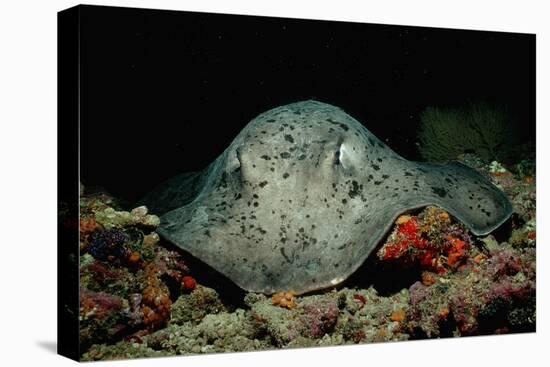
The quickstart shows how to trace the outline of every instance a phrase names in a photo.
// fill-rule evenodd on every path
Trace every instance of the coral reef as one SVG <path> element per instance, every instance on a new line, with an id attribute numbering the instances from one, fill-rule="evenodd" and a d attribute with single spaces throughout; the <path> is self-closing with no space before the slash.
<path id="1" fill-rule="evenodd" d="M 407 327 L 411 335 L 428 337 L 488 334 L 534 330 L 535 316 L 535 253 L 530 249 L 519 252 L 506 245 L 491 251 L 486 255 L 480 252 L 473 251 L 467 265 L 453 273 L 443 275 L 435 274 L 435 283 L 427 284 L 418 281 L 409 288 L 411 305 L 407 315 Z"/>
<path id="2" fill-rule="evenodd" d="M 429 207 L 400 216 L 384 241 L 371 259 L 386 278 L 391 274 L 407 278 L 402 288 L 382 291 L 366 279 L 360 285 L 349 282 L 338 288 L 297 296 L 291 290 L 268 296 L 257 293 L 245 293 L 239 301 L 223 295 L 222 290 L 206 287 L 197 280 L 203 279 L 190 271 L 183 253 L 166 245 L 154 230 L 155 218 L 143 207 L 127 212 L 117 206 L 116 200 L 104 194 L 81 196 L 80 240 L 80 310 L 82 361 L 238 351 L 396 341 L 426 338 L 530 332 L 536 328 L 536 227 L 536 199 L 534 162 L 523 160 L 520 166 L 484 160 L 473 154 L 463 154 L 458 158 L 486 176 L 507 193 L 513 203 L 514 213 L 508 224 L 491 235 L 479 238 L 472 235 L 466 227 L 439 207 Z"/>
<path id="3" fill-rule="evenodd" d="M 135 334 L 145 334 L 166 326 L 170 319 L 172 297 L 176 298 L 183 290 L 181 285 L 185 277 L 189 287 L 191 283 L 188 269 L 180 254 L 158 245 L 160 237 L 153 231 L 159 217 L 147 214 L 146 207 L 139 207 L 129 212 L 114 209 L 116 201 L 104 193 L 87 197 L 81 197 L 80 236 L 80 331 L 81 345 L 85 349 L 93 343 L 110 342 Z M 105 213 L 116 213 L 107 217 Z"/>
<path id="4" fill-rule="evenodd" d="M 419 144 L 419 150 L 424 160 L 439 161 L 455 159 L 461 154 L 468 152 L 474 152 L 485 161 L 507 157 L 516 142 L 517 136 L 514 132 L 517 128 L 517 124 L 503 107 L 492 106 L 484 103 L 478 103 L 462 108 L 447 108 L 427 107 L 421 115 L 420 129 L 418 134 Z"/>

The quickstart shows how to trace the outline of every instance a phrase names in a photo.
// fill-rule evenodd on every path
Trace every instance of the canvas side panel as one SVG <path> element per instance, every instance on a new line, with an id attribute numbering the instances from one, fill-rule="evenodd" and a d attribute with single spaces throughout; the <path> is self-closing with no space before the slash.
<path id="1" fill-rule="evenodd" d="M 75 360 L 79 360 L 79 278 L 78 274 L 79 244 L 79 86 L 79 67 L 80 7 L 74 7 L 58 13 L 58 259 L 57 305 L 58 311 L 57 330 L 57 346 L 59 354 Z"/>

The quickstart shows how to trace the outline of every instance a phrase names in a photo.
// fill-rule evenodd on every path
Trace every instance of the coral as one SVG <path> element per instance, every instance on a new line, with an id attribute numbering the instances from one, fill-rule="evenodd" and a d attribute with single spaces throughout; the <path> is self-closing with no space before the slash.
<path id="1" fill-rule="evenodd" d="M 88 361 L 111 360 L 120 360 L 132 358 L 142 358 L 159 357 L 172 355 L 174 354 L 166 351 L 155 350 L 139 343 L 130 343 L 122 341 L 113 345 L 99 344 L 94 345 L 86 352 L 82 356 L 81 361 Z"/>
<path id="2" fill-rule="evenodd" d="M 277 293 L 272 296 L 272 303 L 275 305 L 286 308 L 291 309 L 295 307 L 296 307 L 296 302 L 295 304 L 294 299 L 295 293 L 292 291 L 287 291 L 285 292 L 281 292 Z"/>
<path id="3" fill-rule="evenodd" d="M 193 277 L 189 276 L 183 276 L 182 278 L 181 285 L 182 283 L 182 288 L 187 291 L 191 291 L 191 290 L 195 289 L 196 285 L 196 281 Z"/>
<path id="4" fill-rule="evenodd" d="M 287 346 L 293 341 L 302 336 L 303 329 L 303 325 L 296 320 L 297 308 L 291 310 L 274 305 L 270 299 L 266 299 L 252 305 L 251 310 L 251 315 L 253 323 L 259 334 L 264 334 L 269 335 L 275 345 L 279 347 L 283 347 Z"/>
<path id="5" fill-rule="evenodd" d="M 166 285 L 160 280 L 158 268 L 156 267 L 154 263 L 149 263 L 145 269 L 142 278 L 142 282 L 145 286 L 142 292 L 142 300 L 141 311 L 143 322 L 150 329 L 156 329 L 165 325 L 166 325 L 170 318 L 171 303 L 169 290 Z"/>
<path id="6" fill-rule="evenodd" d="M 100 226 L 96 222 L 94 217 L 81 217 L 79 221 L 79 223 L 80 237 L 81 241 L 86 239 L 88 235 L 89 235 Z"/>
<path id="7" fill-rule="evenodd" d="M 517 134 L 513 132 L 517 130 L 517 123 L 512 119 L 510 114 L 503 108 L 482 103 L 478 103 L 461 108 L 447 108 L 427 107 L 420 116 L 421 123 L 418 135 L 420 153 L 426 160 L 438 161 L 455 159 L 461 154 L 468 152 L 474 152 L 486 161 L 506 157 L 517 140 Z"/>
<path id="8" fill-rule="evenodd" d="M 112 230 L 97 231 L 91 234 L 87 250 L 91 255 L 100 260 L 112 260 L 125 257 L 127 253 L 124 245 L 129 239 L 127 235 L 123 231 L 116 229 L 110 229 Z"/>
<path id="9" fill-rule="evenodd" d="M 300 315 L 298 317 L 298 321 L 301 325 L 297 328 L 303 329 L 302 334 L 313 338 L 319 338 L 332 331 L 336 325 L 338 317 L 339 311 L 336 301 L 330 298 L 312 296 L 305 299 L 300 303 L 299 308 Z"/>
<path id="10" fill-rule="evenodd" d="M 147 214 L 147 208 L 143 206 L 134 209 L 130 212 L 122 211 L 117 211 L 111 207 L 106 207 L 101 210 L 95 210 L 95 220 L 107 229 L 116 227 L 139 226 L 151 228 L 157 227 L 160 223 L 160 219 L 155 215 L 151 215 Z"/>
<path id="11" fill-rule="evenodd" d="M 79 315 L 80 327 L 79 331 L 81 344 L 87 346 L 97 342 L 110 341 L 128 327 L 126 313 L 129 309 L 129 306 L 125 300 L 117 296 L 112 295 L 105 292 L 97 292 L 91 291 L 81 288 L 80 293 L 80 302 Z"/>
<path id="12" fill-rule="evenodd" d="M 144 337 L 141 341 L 152 349 L 168 351 L 172 354 L 195 353 L 205 353 L 262 350 L 273 348 L 273 346 L 265 336 L 259 338 L 247 312 L 240 308 L 231 313 L 223 312 L 208 315 L 197 324 L 189 322 L 179 325 L 173 325 Z"/>
<path id="13" fill-rule="evenodd" d="M 406 319 L 406 314 L 404 310 L 403 309 L 400 309 L 393 311 L 390 317 L 391 320 L 397 322 L 401 322 Z"/>
<path id="14" fill-rule="evenodd" d="M 387 262 L 392 262 L 406 267 L 418 264 L 424 269 L 440 273 L 459 267 L 467 256 L 471 240 L 462 224 L 452 223 L 448 213 L 438 207 L 428 207 L 417 216 L 407 215 L 400 216 L 396 222 L 396 227 L 386 242 L 379 250 L 377 254 L 380 260 Z"/>
<path id="15" fill-rule="evenodd" d="M 505 175 L 510 174 L 502 164 L 497 161 L 492 161 L 489 166 L 489 170 L 491 174 L 496 175 Z"/>
<path id="16" fill-rule="evenodd" d="M 420 330 L 429 337 L 447 335 L 474 335 L 534 330 L 534 308 L 526 305 L 534 304 L 535 290 L 535 253 L 530 249 L 519 251 L 507 245 L 501 245 L 490 250 L 489 254 L 477 253 L 469 258 L 466 265 L 454 272 L 436 275 L 437 279 L 435 283 L 427 285 L 417 282 L 409 288 L 411 308 L 408 313 L 408 328 L 411 333 L 416 333 Z M 527 315 L 527 317 L 514 317 L 517 315 Z"/>
<path id="17" fill-rule="evenodd" d="M 81 327 L 83 351 L 94 342 L 112 342 L 131 334 L 132 340 L 138 340 L 142 336 L 168 325 L 171 314 L 172 297 L 176 298 L 182 292 L 181 284 L 184 277 L 188 286 L 195 281 L 189 275 L 189 271 L 180 254 L 159 246 L 159 236 L 153 231 L 156 216 L 148 216 L 146 207 L 139 207 L 130 212 L 116 211 L 112 206 L 113 202 L 107 195 L 98 195 L 91 197 L 81 197 L 81 241 L 82 255 L 80 259 L 81 311 Z M 106 213 L 117 213 L 111 218 L 100 217 Z"/>
<path id="18" fill-rule="evenodd" d="M 215 314 L 226 310 L 225 306 L 220 301 L 218 293 L 213 289 L 202 286 L 198 286 L 188 294 L 181 295 L 173 304 L 171 310 L 171 322 L 174 324 L 183 324 L 187 322 L 199 323 L 207 314 Z"/>
<path id="19" fill-rule="evenodd" d="M 256 303 L 266 300 L 266 296 L 264 294 L 260 293 L 256 293 L 250 292 L 245 295 L 244 300 L 243 300 L 246 306 L 251 307 Z"/>

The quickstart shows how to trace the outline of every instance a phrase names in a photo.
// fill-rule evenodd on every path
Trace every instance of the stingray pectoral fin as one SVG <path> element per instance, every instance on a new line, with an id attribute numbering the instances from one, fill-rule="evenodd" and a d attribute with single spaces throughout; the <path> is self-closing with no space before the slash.
<path id="1" fill-rule="evenodd" d="M 424 181 L 419 191 L 423 201 L 431 202 L 443 208 L 460 220 L 476 235 L 485 235 L 497 228 L 509 218 L 513 210 L 512 205 L 506 195 L 486 178 L 476 171 L 469 167 L 457 162 L 445 164 L 425 163 L 417 163 L 417 168 L 424 173 Z"/>
<path id="2" fill-rule="evenodd" d="M 167 212 L 190 203 L 199 193 L 203 189 L 204 181 L 208 170 L 198 171 L 199 172 L 182 173 L 170 179 L 158 186 L 135 205 L 146 205 L 152 214 L 161 215 Z"/>

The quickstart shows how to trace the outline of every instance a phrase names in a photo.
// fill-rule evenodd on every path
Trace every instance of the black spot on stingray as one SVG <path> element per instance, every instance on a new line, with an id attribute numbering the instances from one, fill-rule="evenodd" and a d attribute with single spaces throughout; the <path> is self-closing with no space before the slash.
<path id="1" fill-rule="evenodd" d="M 274 168 L 272 167 L 271 166 L 270 171 L 274 172 Z"/>
<path id="2" fill-rule="evenodd" d="M 265 160 L 270 160 L 271 158 L 270 157 L 266 155 L 261 155 L 263 156 L 259 157 Z"/>
<path id="3" fill-rule="evenodd" d="M 379 170 L 380 168 L 378 165 L 374 164 L 372 164 L 372 168 L 375 170 Z"/>
<path id="4" fill-rule="evenodd" d="M 298 158 L 298 160 L 304 160 L 306 158 L 306 154 L 301 154 Z"/>
<path id="5" fill-rule="evenodd" d="M 346 199 L 342 199 L 342 203 L 345 204 L 347 203 L 347 200 Z"/>
<path id="6" fill-rule="evenodd" d="M 285 140 L 291 143 L 294 143 L 294 140 L 292 136 L 288 134 L 285 134 L 284 136 Z"/>
<path id="7" fill-rule="evenodd" d="M 356 180 L 352 181 L 352 187 L 348 193 L 348 195 L 351 197 L 349 198 L 353 198 L 360 194 L 360 190 L 359 185 Z"/>
<path id="8" fill-rule="evenodd" d="M 238 200 L 242 198 L 242 197 L 241 193 L 237 193 L 236 195 L 235 193 L 234 200 Z"/>
<path id="9" fill-rule="evenodd" d="M 253 205 L 254 207 L 258 207 L 259 205 L 259 203 L 258 202 L 254 202 Z"/>
<path id="10" fill-rule="evenodd" d="M 253 194 L 253 198 L 256 198 L 257 200 L 258 196 L 257 194 Z"/>
<path id="11" fill-rule="evenodd" d="M 285 172 L 285 173 L 281 176 L 285 179 L 289 177 L 289 174 Z"/>
<path id="12" fill-rule="evenodd" d="M 381 183 L 381 181 L 374 181 L 374 185 L 380 185 Z"/>
<path id="13" fill-rule="evenodd" d="M 405 171 L 405 176 L 413 176 L 413 174 L 407 171 Z"/>
<path id="14" fill-rule="evenodd" d="M 337 125 L 345 131 L 348 131 L 349 129 L 349 128 L 346 124 L 335 121 L 330 118 L 327 118 L 326 121 L 330 122 L 332 124 Z"/>
<path id="15" fill-rule="evenodd" d="M 268 184 L 268 181 L 263 181 L 259 183 L 259 187 L 262 188 Z"/>
<path id="16" fill-rule="evenodd" d="M 381 158 L 377 158 L 378 163 L 379 162 L 382 162 L 384 160 Z"/>
<path id="17" fill-rule="evenodd" d="M 450 184 L 452 184 L 452 180 L 450 178 L 446 177 L 445 180 L 447 182 Z"/>
<path id="18" fill-rule="evenodd" d="M 292 263 L 291 259 L 289 258 L 285 252 L 285 248 L 281 247 L 280 246 L 280 251 L 282 255 L 285 259 L 287 262 Z"/>
<path id="19" fill-rule="evenodd" d="M 284 152 L 280 153 L 281 158 L 286 159 L 287 159 L 291 157 L 291 154 L 288 152 Z"/>
<path id="20" fill-rule="evenodd" d="M 390 176 L 386 174 L 385 174 L 381 176 L 383 177 L 381 178 L 386 179 L 390 177 Z"/>
<path id="21" fill-rule="evenodd" d="M 267 122 L 272 123 L 276 121 L 277 120 L 272 119 L 268 119 Z"/>
<path id="22" fill-rule="evenodd" d="M 447 195 L 447 191 L 443 188 L 437 187 L 431 187 L 431 189 L 433 193 L 438 195 L 438 196 L 443 198 L 444 197 Z"/>

